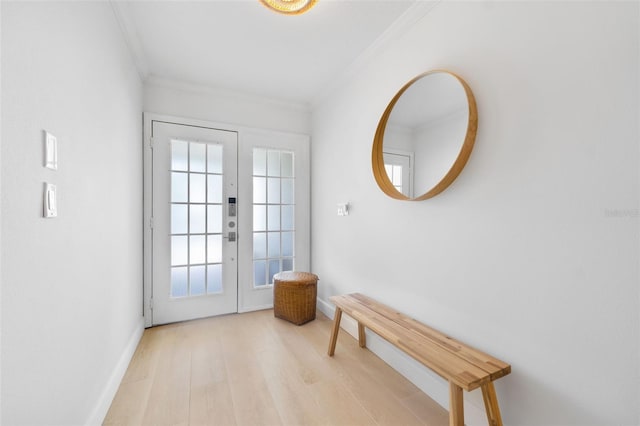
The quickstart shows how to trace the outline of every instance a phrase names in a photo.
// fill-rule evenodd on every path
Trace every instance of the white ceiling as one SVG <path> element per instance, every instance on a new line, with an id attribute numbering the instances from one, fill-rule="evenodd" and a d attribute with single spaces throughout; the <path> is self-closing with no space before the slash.
<path id="1" fill-rule="evenodd" d="M 159 78 L 217 89 L 223 89 L 305 105 L 313 104 L 333 82 L 340 79 L 359 61 L 391 34 L 396 34 L 419 15 L 424 13 L 429 2 L 422 0 L 319 0 L 316 6 L 304 15 L 286 16 L 272 12 L 255 0 L 163 1 L 131 1 L 112 1 L 138 66 L 143 77 Z"/>

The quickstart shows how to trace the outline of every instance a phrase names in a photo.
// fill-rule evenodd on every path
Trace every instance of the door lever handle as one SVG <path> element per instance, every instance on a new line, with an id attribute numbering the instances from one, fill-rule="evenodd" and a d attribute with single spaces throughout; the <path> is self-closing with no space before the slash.
<path id="1" fill-rule="evenodd" d="M 227 236 L 222 237 L 229 240 L 229 242 L 235 242 L 237 237 L 236 232 L 234 231 L 230 231 Z"/>

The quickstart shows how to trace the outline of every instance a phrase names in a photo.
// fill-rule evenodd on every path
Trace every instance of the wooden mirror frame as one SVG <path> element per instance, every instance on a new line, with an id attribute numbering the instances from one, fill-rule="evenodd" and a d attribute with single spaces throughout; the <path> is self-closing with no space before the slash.
<path id="1" fill-rule="evenodd" d="M 466 164 L 473 148 L 476 136 L 478 120 L 475 98 L 470 88 L 462 78 L 452 72 L 444 70 L 431 70 L 417 76 L 404 85 L 391 100 L 380 119 L 373 141 L 372 156 L 372 167 L 375 180 L 382 191 L 390 197 L 401 200 L 417 201 L 429 199 L 444 191 L 458 176 Z M 388 120 L 394 107 L 404 92 L 415 82 L 429 75 L 438 73 L 445 73 L 454 77 L 464 87 L 468 103 L 468 120 L 467 131 L 461 148 L 452 166 L 441 180 L 424 194 L 413 198 L 408 197 L 397 190 L 390 181 L 385 169 L 383 154 L 383 140 Z"/>

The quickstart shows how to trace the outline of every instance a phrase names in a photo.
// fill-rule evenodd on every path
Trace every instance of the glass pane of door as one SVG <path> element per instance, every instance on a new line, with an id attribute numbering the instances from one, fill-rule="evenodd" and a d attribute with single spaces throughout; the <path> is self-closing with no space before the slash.
<path id="1" fill-rule="evenodd" d="M 273 276 L 280 271 L 293 270 L 295 264 L 294 247 L 295 223 L 294 225 L 295 198 L 294 153 L 290 151 L 257 147 L 253 151 L 253 287 L 258 288 L 273 284 Z"/>
<path id="2" fill-rule="evenodd" d="M 170 298 L 199 296 L 221 292 L 220 280 L 222 244 L 222 198 L 224 178 L 222 164 L 220 160 L 223 156 L 223 146 L 212 143 L 197 142 L 174 139 L 171 142 L 171 195 L 170 199 L 171 225 L 171 273 Z"/>

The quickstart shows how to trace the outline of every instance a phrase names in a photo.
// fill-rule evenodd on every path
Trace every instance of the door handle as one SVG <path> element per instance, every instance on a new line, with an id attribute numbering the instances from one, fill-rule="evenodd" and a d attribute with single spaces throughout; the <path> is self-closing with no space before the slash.
<path id="1" fill-rule="evenodd" d="M 229 235 L 222 238 L 228 239 L 229 242 L 235 242 L 237 237 L 237 236 L 235 231 L 231 231 L 227 234 Z"/>

